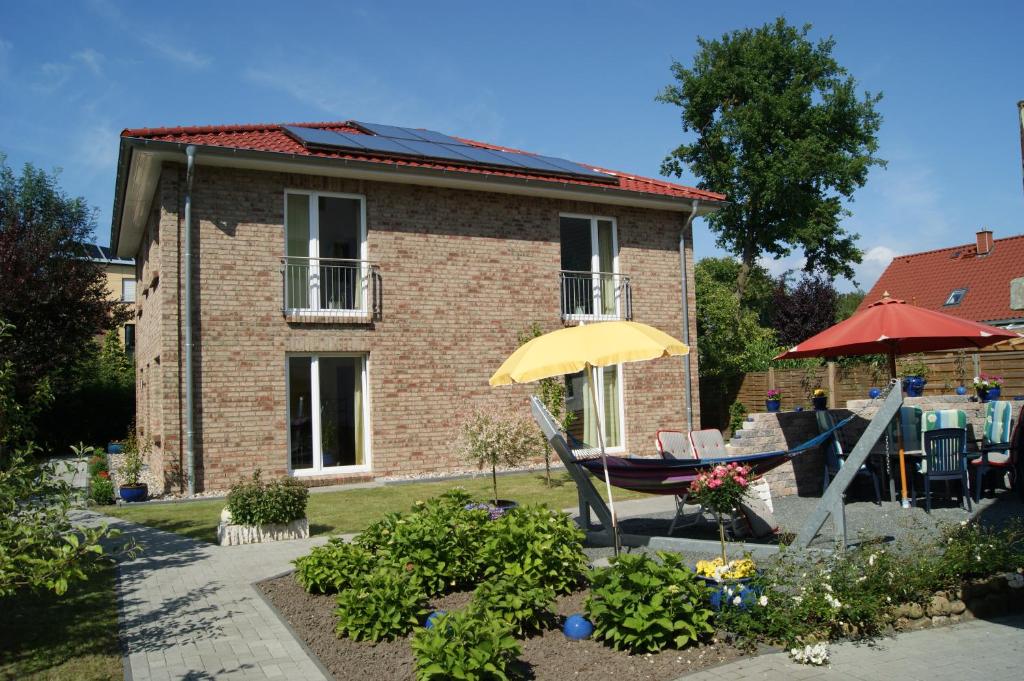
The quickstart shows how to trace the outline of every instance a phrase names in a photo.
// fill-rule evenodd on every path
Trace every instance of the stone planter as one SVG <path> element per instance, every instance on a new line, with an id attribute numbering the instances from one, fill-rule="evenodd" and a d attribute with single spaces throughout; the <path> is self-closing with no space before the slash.
<path id="1" fill-rule="evenodd" d="M 256 526 L 239 525 L 231 524 L 231 516 L 229 510 L 223 509 L 217 531 L 218 545 L 227 546 L 309 538 L 309 524 L 307 518 L 299 519 L 286 524 L 272 524 Z"/>

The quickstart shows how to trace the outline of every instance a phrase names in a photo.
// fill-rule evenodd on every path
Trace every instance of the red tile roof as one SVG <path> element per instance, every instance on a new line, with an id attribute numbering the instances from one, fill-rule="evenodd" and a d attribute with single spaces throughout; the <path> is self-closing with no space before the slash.
<path id="1" fill-rule="evenodd" d="M 126 129 L 121 133 L 122 138 L 138 138 L 161 141 L 315 157 L 375 162 L 385 165 L 417 167 L 475 174 L 546 180 L 561 184 L 617 188 L 625 191 L 707 201 L 723 201 L 724 195 L 657 179 L 642 177 L 585 164 L 589 167 L 615 175 L 615 183 L 593 181 L 582 178 L 547 175 L 542 173 L 479 167 L 438 160 L 390 158 L 365 152 L 347 150 L 325 151 L 308 149 L 285 132 L 282 126 L 287 125 L 325 129 L 356 135 L 363 134 L 360 130 L 343 122 L 322 122 L 316 123 L 260 124 L 161 128 Z M 519 150 L 466 139 L 458 138 L 472 146 L 524 153 Z"/>
<path id="2" fill-rule="evenodd" d="M 895 257 L 859 306 L 858 311 L 881 298 L 887 290 L 891 296 L 922 307 L 978 322 L 988 322 L 1024 318 L 1024 311 L 1010 309 L 1010 281 L 1024 276 L 1024 235 L 993 240 L 993 247 L 989 254 L 978 256 L 976 243 Z M 954 289 L 968 289 L 960 304 L 948 306 L 943 305 Z"/>

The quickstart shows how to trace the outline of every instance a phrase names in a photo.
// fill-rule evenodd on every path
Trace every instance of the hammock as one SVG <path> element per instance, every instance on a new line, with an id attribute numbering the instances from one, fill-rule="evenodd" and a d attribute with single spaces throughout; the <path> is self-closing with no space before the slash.
<path id="1" fill-rule="evenodd" d="M 789 449 L 712 459 L 694 460 L 672 460 L 631 458 L 615 456 L 606 456 L 608 474 L 612 485 L 621 488 L 650 494 L 681 495 L 688 491 L 691 483 L 700 474 L 717 466 L 734 462 L 750 466 L 754 477 L 760 476 L 800 454 L 819 446 L 832 437 L 834 432 L 843 427 L 855 418 L 855 414 L 842 420 L 818 435 Z M 573 462 L 584 468 L 600 479 L 604 479 L 604 464 L 599 455 L 595 458 L 577 459 Z"/>

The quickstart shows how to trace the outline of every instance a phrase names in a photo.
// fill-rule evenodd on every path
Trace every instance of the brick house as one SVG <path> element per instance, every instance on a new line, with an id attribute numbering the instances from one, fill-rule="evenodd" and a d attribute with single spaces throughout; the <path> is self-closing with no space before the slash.
<path id="1" fill-rule="evenodd" d="M 464 469 L 453 449 L 462 419 L 476 406 L 526 414 L 529 386 L 493 389 L 486 382 L 533 321 L 547 330 L 582 321 L 630 317 L 696 343 L 691 221 L 725 199 L 719 194 L 420 130 L 352 123 L 260 125 L 125 130 L 122 134 L 110 244 L 119 257 L 135 257 L 138 282 L 136 311 L 137 427 L 153 446 L 151 469 L 173 489 L 186 484 L 191 460 L 195 489 L 222 489 L 259 468 L 271 476 L 292 474 L 314 484 Z M 657 428 L 686 428 L 699 422 L 696 354 L 604 370 L 596 407 L 609 416 L 607 437 L 614 450 L 647 453 Z M 567 377 L 571 408 L 579 410 L 582 433 L 588 427 L 582 377 Z"/>

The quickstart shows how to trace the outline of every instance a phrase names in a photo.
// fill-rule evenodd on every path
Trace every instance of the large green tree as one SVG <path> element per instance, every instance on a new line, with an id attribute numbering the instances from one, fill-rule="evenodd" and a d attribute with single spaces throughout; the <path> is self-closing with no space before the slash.
<path id="1" fill-rule="evenodd" d="M 743 299 L 752 269 L 760 256 L 785 257 L 798 248 L 806 258 L 806 271 L 822 270 L 832 276 L 854 277 L 851 264 L 860 262 L 861 254 L 855 243 L 857 236 L 841 228 L 845 202 L 866 182 L 871 166 L 885 164 L 875 155 L 881 118 L 875 107 L 881 96 L 868 93 L 858 96 L 856 80 L 833 58 L 834 39 L 812 42 L 808 37 L 810 24 L 798 29 L 780 18 L 759 28 L 734 31 L 716 40 L 698 39 L 700 49 L 690 67 L 674 61 L 672 69 L 676 82 L 666 87 L 657 99 L 682 108 L 682 130 L 695 137 L 679 146 L 663 161 L 662 172 L 679 176 L 688 167 L 699 179 L 700 187 L 726 194 L 730 202 L 708 218 L 720 246 L 738 256 L 741 264 L 735 284 L 736 298 Z"/>
<path id="2" fill-rule="evenodd" d="M 128 312 L 122 304 L 108 302 L 105 273 L 100 265 L 86 259 L 83 243 L 91 241 L 94 230 L 94 214 L 83 199 L 69 197 L 60 190 L 56 177 L 27 164 L 19 175 L 14 172 L 0 154 L 0 315 L 18 331 L 5 346 L 3 358 L 11 362 L 16 392 L 21 399 L 42 380 L 48 377 L 58 395 L 84 346 L 96 337 L 126 320 Z"/>

